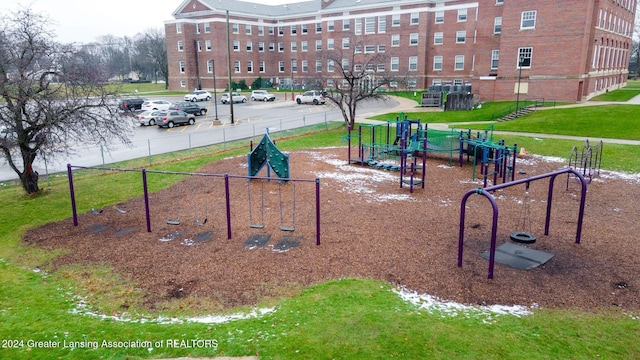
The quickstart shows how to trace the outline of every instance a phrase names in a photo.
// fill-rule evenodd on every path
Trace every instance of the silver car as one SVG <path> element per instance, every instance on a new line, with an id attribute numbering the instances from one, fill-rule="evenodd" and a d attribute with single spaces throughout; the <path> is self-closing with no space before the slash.
<path id="1" fill-rule="evenodd" d="M 145 111 L 137 115 L 138 120 L 141 126 L 147 126 L 145 125 L 151 126 L 155 125 L 158 121 L 165 113 L 164 111 L 156 110 L 151 110 L 149 111 Z"/>
<path id="2" fill-rule="evenodd" d="M 195 115 L 186 113 L 186 112 L 179 110 L 171 110 L 164 112 L 157 122 L 158 127 L 165 127 L 172 128 L 177 125 L 193 125 L 195 122 Z"/>
<path id="3" fill-rule="evenodd" d="M 193 102 L 200 101 L 208 101 L 212 98 L 210 92 L 203 90 L 197 90 L 193 92 L 184 96 L 184 101 L 189 101 Z"/>
<path id="4" fill-rule="evenodd" d="M 326 100 L 324 96 L 324 92 L 319 90 L 310 90 L 312 91 L 307 91 L 301 95 L 297 95 L 295 98 L 297 104 L 310 103 L 316 105 L 321 104 L 325 104 Z"/>
<path id="5" fill-rule="evenodd" d="M 232 96 L 233 102 L 236 103 L 240 102 L 245 103 L 248 99 L 243 95 L 238 94 L 240 93 L 234 92 L 233 91 Z M 229 103 L 229 93 L 223 93 L 221 97 L 221 101 L 224 105 L 225 104 Z"/>

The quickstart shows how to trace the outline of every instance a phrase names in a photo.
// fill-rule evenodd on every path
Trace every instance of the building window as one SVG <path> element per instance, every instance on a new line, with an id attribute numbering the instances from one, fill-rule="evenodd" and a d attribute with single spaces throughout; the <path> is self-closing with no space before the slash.
<path id="1" fill-rule="evenodd" d="M 206 40 L 205 43 L 205 47 L 206 51 L 211 51 L 212 47 L 211 46 L 211 42 L 210 40 Z"/>
<path id="2" fill-rule="evenodd" d="M 491 69 L 493 70 L 498 69 L 499 55 L 499 50 L 492 50 L 491 61 Z"/>
<path id="3" fill-rule="evenodd" d="M 456 43 L 465 43 L 466 39 L 466 31 L 457 31 L 456 34 Z"/>
<path id="4" fill-rule="evenodd" d="M 349 49 L 350 47 L 350 43 L 349 38 L 343 38 L 342 41 L 342 49 Z"/>
<path id="5" fill-rule="evenodd" d="M 234 40 L 233 43 L 233 51 L 234 51 L 238 52 L 240 47 L 240 42 L 238 40 Z"/>
<path id="6" fill-rule="evenodd" d="M 366 46 L 365 47 L 365 53 L 374 53 L 376 48 L 376 46 L 374 45 L 368 45 Z"/>
<path id="7" fill-rule="evenodd" d="M 249 60 L 248 62 L 247 60 L 247 72 L 249 73 L 253 73 L 253 61 Z"/>
<path id="8" fill-rule="evenodd" d="M 376 29 L 376 18 L 374 17 L 366 17 L 365 20 L 365 34 L 374 34 Z"/>
<path id="9" fill-rule="evenodd" d="M 418 33 L 411 33 L 410 36 L 410 41 L 409 45 L 411 46 L 415 46 L 418 45 Z"/>
<path id="10" fill-rule="evenodd" d="M 318 33 L 322 33 L 322 24 L 320 23 L 316 23 L 315 29 L 315 33 L 318 34 Z"/>
<path id="11" fill-rule="evenodd" d="M 180 52 L 184 51 L 184 45 L 182 41 L 178 41 L 177 48 L 178 46 L 178 51 Z"/>
<path id="12" fill-rule="evenodd" d="M 332 39 L 327 39 L 327 49 L 330 50 L 334 50 L 334 39 L 330 38 Z"/>
<path id="13" fill-rule="evenodd" d="M 316 47 L 315 45 L 316 51 L 321 51 L 322 49 L 322 40 L 316 40 Z"/>
<path id="14" fill-rule="evenodd" d="M 399 57 L 393 57 L 391 58 L 390 69 L 392 71 L 399 71 Z"/>
<path id="15" fill-rule="evenodd" d="M 275 43 L 271 42 L 270 44 L 269 42 L 269 51 L 273 52 L 274 50 L 275 52 Z"/>
<path id="16" fill-rule="evenodd" d="M 316 60 L 316 64 L 315 69 L 316 73 L 318 73 L 322 72 L 322 60 Z"/>
<path id="17" fill-rule="evenodd" d="M 259 42 L 258 45 L 258 51 L 260 52 L 264 52 L 265 50 L 265 43 L 263 42 Z"/>
<path id="18" fill-rule="evenodd" d="M 441 56 L 434 56 L 433 65 L 433 70 L 436 71 L 441 71 L 442 69 L 443 57 Z"/>
<path id="19" fill-rule="evenodd" d="M 198 52 L 201 52 L 202 50 L 202 46 L 201 41 L 197 41 L 197 48 Z"/>
<path id="20" fill-rule="evenodd" d="M 391 45 L 392 47 L 396 47 L 400 45 L 400 35 L 398 34 L 393 34 L 392 37 L 391 41 Z"/>
<path id="21" fill-rule="evenodd" d="M 464 70 L 464 55 L 456 55 L 455 58 L 454 70 Z"/>
<path id="22" fill-rule="evenodd" d="M 495 4 L 498 5 L 502 5 L 504 2 L 504 0 L 496 0 Z"/>
<path id="23" fill-rule="evenodd" d="M 385 52 L 386 50 L 386 46 L 384 45 L 378 45 L 378 52 Z"/>
<path id="24" fill-rule="evenodd" d="M 386 31 L 386 16 L 379 16 L 378 19 L 378 33 L 385 33 Z"/>
<path id="25" fill-rule="evenodd" d="M 518 52 L 517 67 L 528 68 L 532 67 L 531 66 L 532 52 L 532 47 L 524 47 L 518 49 Z"/>
<path id="26" fill-rule="evenodd" d="M 195 25 L 196 30 L 196 34 L 200 34 L 201 33 L 200 29 L 200 25 L 201 24 L 197 23 Z"/>
<path id="27" fill-rule="evenodd" d="M 204 31 L 205 33 L 209 33 L 211 32 L 211 28 L 210 23 L 205 23 L 204 26 Z"/>
<path id="28" fill-rule="evenodd" d="M 343 25 L 342 30 L 345 31 L 349 31 L 350 29 L 350 21 L 349 19 L 345 19 L 342 21 Z"/>
<path id="29" fill-rule="evenodd" d="M 260 36 L 264 36 L 264 26 L 258 26 L 258 35 Z"/>
<path id="30" fill-rule="evenodd" d="M 264 73 L 265 71 L 265 61 L 260 61 L 259 64 L 259 71 L 260 73 Z"/>
<path id="31" fill-rule="evenodd" d="M 440 24 L 444 23 L 444 11 L 438 11 L 436 12 L 435 13 L 435 22 L 436 24 Z"/>
<path id="32" fill-rule="evenodd" d="M 270 35 L 274 35 L 275 31 L 274 27 L 269 27 L 268 30 L 268 34 Z"/>
<path id="33" fill-rule="evenodd" d="M 185 73 L 185 62 L 183 61 L 179 61 L 178 66 L 179 64 L 179 72 L 181 73 Z"/>
<path id="34" fill-rule="evenodd" d="M 354 48 L 354 52 L 355 54 L 359 54 L 362 53 L 362 46 L 360 45 L 356 45 Z"/>
<path id="35" fill-rule="evenodd" d="M 499 34 L 501 33 L 502 23 L 502 17 L 495 17 L 494 20 L 494 28 L 493 33 L 495 34 Z"/>
<path id="36" fill-rule="evenodd" d="M 292 59 L 291 62 L 291 71 L 294 72 L 298 72 L 298 68 L 297 61 L 296 59 Z"/>
<path id="37" fill-rule="evenodd" d="M 308 41 L 301 41 L 301 51 L 305 52 L 308 51 Z"/>
<path id="38" fill-rule="evenodd" d="M 251 41 L 247 41 L 246 46 L 246 51 L 248 52 L 252 52 L 252 43 Z"/>
<path id="39" fill-rule="evenodd" d="M 417 79 L 413 78 L 407 80 L 407 87 L 412 88 L 416 88 L 417 86 Z"/>
<path id="40" fill-rule="evenodd" d="M 213 60 L 208 60 L 206 64 L 207 68 L 207 73 L 212 73 L 213 71 Z"/>
<path id="41" fill-rule="evenodd" d="M 284 68 L 284 61 L 279 61 L 278 65 L 279 73 L 284 73 L 285 69 Z"/>
<path id="42" fill-rule="evenodd" d="M 419 24 L 419 13 L 415 12 L 414 12 L 409 15 L 411 16 L 410 23 L 411 25 L 415 25 Z"/>
<path id="43" fill-rule="evenodd" d="M 522 12 L 521 17 L 521 30 L 524 29 L 534 29 L 535 27 L 536 16 L 536 12 L 535 10 L 533 11 L 526 11 Z"/>
<path id="44" fill-rule="evenodd" d="M 358 18 L 353 20 L 355 24 L 354 27 L 354 34 L 357 35 L 361 35 L 362 33 L 362 19 Z"/>
<path id="45" fill-rule="evenodd" d="M 334 21 L 328 21 L 327 24 L 327 31 L 332 32 L 333 32 L 335 28 Z"/>
<path id="46" fill-rule="evenodd" d="M 291 35 L 293 36 L 297 35 L 297 25 L 293 25 L 290 27 Z"/>
<path id="47" fill-rule="evenodd" d="M 176 26 L 176 32 L 177 34 L 181 34 L 182 32 L 182 23 L 177 23 Z"/>
<path id="48" fill-rule="evenodd" d="M 297 42 L 293 41 L 295 42 L 291 42 L 290 46 L 291 52 L 297 52 Z"/>
<path id="49" fill-rule="evenodd" d="M 363 72 L 362 71 L 362 66 L 361 64 L 358 64 L 354 65 L 354 72 L 359 73 Z"/>
<path id="50" fill-rule="evenodd" d="M 251 35 L 252 33 L 252 29 L 251 25 L 245 25 L 245 34 L 247 35 Z"/>
<path id="51" fill-rule="evenodd" d="M 232 25 L 232 31 L 234 34 L 238 34 L 239 32 L 239 24 L 235 23 L 233 24 Z"/>
<path id="52" fill-rule="evenodd" d="M 327 71 L 330 72 L 334 72 L 335 68 L 335 64 L 334 60 L 330 59 L 327 62 Z"/>
<path id="53" fill-rule="evenodd" d="M 442 80 L 440 79 L 433 79 L 432 84 L 432 85 L 437 86 L 441 85 L 442 84 Z"/>
<path id="54" fill-rule="evenodd" d="M 395 14 L 393 15 L 392 16 L 392 27 L 399 27 L 401 24 L 401 19 L 400 14 Z"/>
<path id="55" fill-rule="evenodd" d="M 303 73 L 308 73 L 308 61 L 306 60 L 302 60 L 302 65 L 301 63 L 302 68 L 303 69 L 301 69 Z"/>
<path id="56" fill-rule="evenodd" d="M 241 65 L 239 60 L 235 60 L 234 63 L 234 72 L 236 73 L 240 73 L 241 71 Z"/>
<path id="57" fill-rule="evenodd" d="M 186 82 L 185 80 L 181 80 L 180 84 L 181 88 L 186 88 Z"/>
<path id="58" fill-rule="evenodd" d="M 282 53 L 283 51 L 284 53 L 284 44 L 283 42 L 279 42 L 278 45 L 278 52 Z"/>
<path id="59" fill-rule="evenodd" d="M 377 67 L 377 72 L 384 72 L 385 70 L 385 64 L 378 64 Z"/>
<path id="60" fill-rule="evenodd" d="M 418 69 L 418 57 L 416 56 L 412 56 L 410 57 L 409 58 L 409 71 L 417 71 Z"/>
<path id="61" fill-rule="evenodd" d="M 458 9 L 458 13 L 457 20 L 459 22 L 465 22 L 467 19 L 467 9 L 465 8 L 463 9 Z"/>
<path id="62" fill-rule="evenodd" d="M 341 67 L 344 72 L 350 71 L 349 70 L 349 60 L 347 59 L 342 59 L 341 63 Z"/>
<path id="63" fill-rule="evenodd" d="M 278 29 L 278 36 L 283 36 L 284 34 L 284 28 L 281 26 L 279 26 Z"/>
<path id="64" fill-rule="evenodd" d="M 308 25 L 306 24 L 302 24 L 301 27 L 301 33 L 304 34 L 308 34 Z"/>
<path id="65" fill-rule="evenodd" d="M 435 32 L 434 35 L 434 45 L 442 45 L 443 43 L 443 32 Z"/>
<path id="66" fill-rule="evenodd" d="M 463 84 L 463 80 L 461 79 L 454 79 L 453 84 L 455 86 L 462 86 Z"/>

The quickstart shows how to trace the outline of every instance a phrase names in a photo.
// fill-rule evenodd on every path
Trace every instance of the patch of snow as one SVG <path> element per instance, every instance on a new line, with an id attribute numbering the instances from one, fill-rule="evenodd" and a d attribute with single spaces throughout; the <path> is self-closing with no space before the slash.
<path id="1" fill-rule="evenodd" d="M 503 305 L 477 306 L 467 305 L 448 301 L 444 301 L 437 297 L 426 294 L 417 294 L 417 292 L 408 290 L 403 287 L 401 287 L 392 291 L 397 294 L 404 300 L 432 314 L 440 314 L 444 317 L 452 317 L 463 316 L 467 318 L 483 318 L 483 322 L 489 323 L 493 321 L 492 316 L 497 315 L 510 315 L 518 317 L 525 316 L 533 314 L 530 309 L 537 308 L 537 304 L 533 304 L 531 308 L 518 305 L 510 306 Z"/>
<path id="2" fill-rule="evenodd" d="M 94 317 L 103 320 L 109 320 L 122 322 L 135 323 L 175 324 L 193 323 L 212 324 L 221 324 L 233 321 L 260 317 L 275 311 L 275 308 L 260 308 L 254 309 L 247 313 L 241 313 L 226 315 L 214 315 L 214 314 L 196 317 L 179 318 L 175 317 L 166 317 L 160 316 L 155 318 L 143 316 L 133 317 L 130 313 L 125 313 L 114 315 L 107 315 L 98 313 L 90 310 L 85 298 L 79 296 L 75 296 L 75 307 L 68 311 L 72 314 Z"/>

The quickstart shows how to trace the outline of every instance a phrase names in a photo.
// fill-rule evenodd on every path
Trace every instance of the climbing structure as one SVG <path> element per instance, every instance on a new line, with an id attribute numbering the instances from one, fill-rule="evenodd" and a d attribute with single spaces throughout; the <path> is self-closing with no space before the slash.
<path id="1" fill-rule="evenodd" d="M 270 138 L 267 130 L 264 136 L 254 149 L 247 155 L 248 161 L 248 176 L 252 177 L 257 175 L 264 166 L 265 164 L 269 164 L 267 170 L 269 175 L 271 169 L 280 179 L 287 179 L 290 177 L 289 164 L 289 155 L 281 152 Z"/>

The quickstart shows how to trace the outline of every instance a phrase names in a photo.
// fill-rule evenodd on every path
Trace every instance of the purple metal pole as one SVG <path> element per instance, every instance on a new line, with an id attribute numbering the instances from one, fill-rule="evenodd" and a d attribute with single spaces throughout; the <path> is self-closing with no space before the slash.
<path id="1" fill-rule="evenodd" d="M 425 137 L 423 141 L 423 148 L 422 167 L 422 176 L 421 174 L 422 182 L 422 189 L 426 188 L 425 187 L 425 183 L 426 165 L 427 143 L 427 133 L 425 128 Z"/>
<path id="2" fill-rule="evenodd" d="M 146 171 L 143 167 L 142 172 L 143 189 L 145 205 L 146 222 L 147 228 L 147 232 L 151 232 L 150 211 L 149 198 L 147 180 Z"/>
<path id="3" fill-rule="evenodd" d="M 76 204 L 75 197 L 73 182 L 72 172 L 71 168 L 71 164 L 67 164 L 68 179 L 69 183 L 70 193 L 71 205 L 72 209 L 73 219 L 74 226 L 78 226 L 78 221 Z"/>
<path id="4" fill-rule="evenodd" d="M 517 144 L 518 143 L 514 144 L 514 150 L 512 162 L 512 166 L 511 181 L 513 182 L 515 179 L 516 166 L 517 148 Z"/>
<path id="5" fill-rule="evenodd" d="M 229 241 L 232 238 L 231 223 L 230 200 L 229 179 L 229 177 L 227 173 L 224 174 L 225 192 L 226 207 L 227 223 L 227 229 L 228 237 Z"/>
<path id="6" fill-rule="evenodd" d="M 319 246 L 320 244 L 320 179 L 316 177 L 316 245 Z"/>

